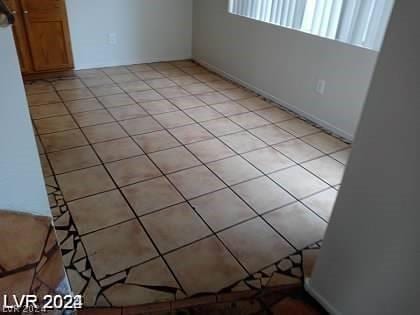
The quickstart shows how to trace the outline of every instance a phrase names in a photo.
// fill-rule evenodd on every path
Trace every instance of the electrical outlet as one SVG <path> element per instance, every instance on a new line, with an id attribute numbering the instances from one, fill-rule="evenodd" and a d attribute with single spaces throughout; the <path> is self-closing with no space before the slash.
<path id="1" fill-rule="evenodd" d="M 317 84 L 316 91 L 318 94 L 323 95 L 324 95 L 326 87 L 326 81 L 324 80 L 319 80 Z"/>
<path id="2" fill-rule="evenodd" d="M 108 43 L 111 45 L 116 45 L 117 43 L 117 34 L 114 32 L 110 33 L 108 35 Z"/>

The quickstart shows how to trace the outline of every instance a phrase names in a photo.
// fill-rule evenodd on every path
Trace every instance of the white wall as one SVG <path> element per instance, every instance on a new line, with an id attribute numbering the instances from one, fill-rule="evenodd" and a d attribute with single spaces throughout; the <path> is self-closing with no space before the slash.
<path id="1" fill-rule="evenodd" d="M 191 57 L 192 26 L 192 0 L 66 0 L 75 65 L 76 69 L 142 63 L 166 60 L 185 59 Z M 117 37 L 117 42 L 114 46 L 108 42 L 109 33 L 115 33 Z"/>
<path id="2" fill-rule="evenodd" d="M 0 28 L 0 209 L 17 211 L 43 215 L 51 215 L 34 136 L 25 93 L 12 34 L 10 28 Z"/>
<path id="3" fill-rule="evenodd" d="M 419 314 L 420 304 L 420 289 L 419 285 L 420 273 L 420 231 L 419 227 L 420 217 L 420 167 L 419 163 L 420 109 L 419 103 L 420 95 L 419 83 L 420 51 L 418 16 L 420 5 L 419 1 L 396 1 L 395 7 L 371 86 L 341 190 L 328 228 L 321 253 L 308 287 L 319 299 L 330 306 L 333 314 L 366 315 L 378 314 L 385 315 L 405 314 L 403 315 Z"/>
<path id="4" fill-rule="evenodd" d="M 229 76 L 242 81 L 262 94 L 288 107 L 339 134 L 349 139 L 353 139 L 376 60 L 376 52 L 325 39 L 296 31 L 229 14 L 227 10 L 229 0 L 195 0 L 193 19 L 193 58 L 225 73 Z M 315 90 L 319 78 L 327 81 L 326 93 L 321 97 Z"/>

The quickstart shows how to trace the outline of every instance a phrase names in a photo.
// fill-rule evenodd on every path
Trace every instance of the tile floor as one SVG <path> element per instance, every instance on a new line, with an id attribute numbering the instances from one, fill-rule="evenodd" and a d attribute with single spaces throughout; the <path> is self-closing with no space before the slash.
<path id="1" fill-rule="evenodd" d="M 151 303 L 221 291 L 303 249 L 322 240 L 351 149 L 349 145 L 313 126 L 275 105 L 190 61 L 176 61 L 100 69 L 76 71 L 74 77 L 27 82 L 26 88 L 45 177 L 64 201 L 58 207 L 56 198 L 52 198 L 54 213 L 70 280 L 74 291 L 96 290 L 95 298 L 89 300 L 91 305 L 108 305 L 121 306 Z"/>

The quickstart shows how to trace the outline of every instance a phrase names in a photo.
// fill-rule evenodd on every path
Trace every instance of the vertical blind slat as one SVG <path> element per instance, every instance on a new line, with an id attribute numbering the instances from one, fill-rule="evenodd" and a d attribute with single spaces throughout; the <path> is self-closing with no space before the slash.
<path id="1" fill-rule="evenodd" d="M 378 50 L 381 44 L 392 9 L 395 0 L 229 0 L 229 12 L 239 15 L 278 25 L 292 28 L 320 36 L 338 40 L 352 44 Z"/>

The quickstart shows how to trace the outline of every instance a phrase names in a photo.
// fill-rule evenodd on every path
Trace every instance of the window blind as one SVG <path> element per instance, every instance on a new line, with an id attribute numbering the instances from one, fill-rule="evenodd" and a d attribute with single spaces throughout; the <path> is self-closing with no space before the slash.
<path id="1" fill-rule="evenodd" d="M 319 36 L 341 41 L 370 49 L 379 50 L 383 39 L 394 2 L 394 0 L 230 0 L 229 5 L 229 12 L 246 17 L 257 20 L 299 30 Z"/>

